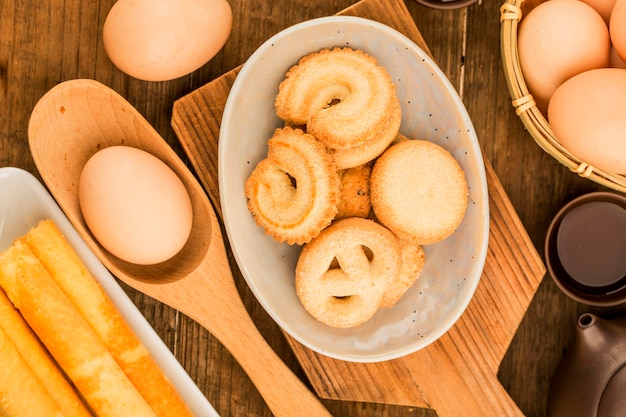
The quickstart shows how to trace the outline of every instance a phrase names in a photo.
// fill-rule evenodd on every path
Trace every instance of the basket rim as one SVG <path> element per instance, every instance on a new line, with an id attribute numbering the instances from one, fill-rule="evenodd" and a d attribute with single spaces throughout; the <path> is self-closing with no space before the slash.
<path id="1" fill-rule="evenodd" d="M 621 174 L 606 172 L 591 165 L 573 155 L 558 141 L 547 120 L 536 104 L 526 85 L 521 69 L 518 52 L 518 41 L 517 36 L 518 26 L 523 17 L 521 7 L 524 0 L 505 0 L 500 9 L 500 46 L 502 63 L 512 105 L 529 134 L 542 149 L 571 171 L 580 176 L 617 191 L 626 192 L 626 176 Z"/>

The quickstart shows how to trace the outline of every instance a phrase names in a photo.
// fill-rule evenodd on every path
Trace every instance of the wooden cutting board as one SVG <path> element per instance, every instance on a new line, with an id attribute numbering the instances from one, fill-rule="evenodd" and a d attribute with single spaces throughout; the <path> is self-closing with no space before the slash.
<path id="1" fill-rule="evenodd" d="M 439 340 L 426 348 L 405 357 L 386 362 L 362 364 L 345 362 L 329 358 L 312 351 L 287 336 L 289 342 L 318 395 L 322 398 L 394 404 L 434 409 L 439 417 L 508 416 L 524 416 L 497 379 L 498 368 L 531 301 L 545 273 L 544 266 L 491 166 L 486 162 L 490 201 L 490 239 L 484 272 L 473 299 L 459 321 Z M 220 216 L 217 158 L 220 121 L 228 94 L 238 72 L 239 67 L 176 101 L 173 108 L 172 125 L 194 168 Z M 340 13 L 374 19 L 395 28 L 403 33 L 428 52 L 428 48 L 402 0 L 363 0 Z"/>

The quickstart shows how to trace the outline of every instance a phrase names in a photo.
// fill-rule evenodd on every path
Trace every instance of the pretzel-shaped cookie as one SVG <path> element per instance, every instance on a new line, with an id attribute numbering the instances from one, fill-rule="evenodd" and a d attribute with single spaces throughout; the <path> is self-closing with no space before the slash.
<path id="1" fill-rule="evenodd" d="M 319 321 L 331 327 L 345 328 L 357 326 L 370 319 L 377 311 L 387 288 L 399 272 L 402 263 L 400 244 L 394 235 L 386 228 L 371 220 L 356 217 L 338 220 L 322 231 L 320 235 L 304 246 L 296 267 L 296 291 L 306 311 Z"/>
<path id="2" fill-rule="evenodd" d="M 381 307 L 385 308 L 389 308 L 394 306 L 411 286 L 417 281 L 425 264 L 425 253 L 422 246 L 410 241 L 405 241 L 399 240 L 401 248 L 402 262 L 402 266 L 397 276 L 394 280 L 387 288 L 381 302 Z"/>

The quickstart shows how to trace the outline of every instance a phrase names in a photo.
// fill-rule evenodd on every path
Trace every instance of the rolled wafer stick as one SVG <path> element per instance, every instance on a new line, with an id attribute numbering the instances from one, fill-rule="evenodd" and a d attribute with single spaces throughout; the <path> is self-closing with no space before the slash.
<path id="1" fill-rule="evenodd" d="M 118 417 L 122 416 L 145 417 L 157 417 L 109 353 L 104 345 L 53 280 L 43 266 L 24 243 L 17 240 L 0 257 L 0 284 L 4 289 L 8 297 L 20 312 L 35 333 L 68 376 L 93 410 L 100 417 Z"/>
<path id="2" fill-rule="evenodd" d="M 72 417 L 63 413 L 22 357 L 4 331 L 0 327 L 0 415 L 7 417 Z"/>
<path id="3" fill-rule="evenodd" d="M 10 301 L 2 289 L 0 287 L 0 329 L 20 353 L 24 361 L 62 411 L 69 416 L 78 417 L 92 417 L 92 415 L 72 385 L 67 379 L 23 318 Z"/>
<path id="4" fill-rule="evenodd" d="M 111 354 L 157 415 L 172 417 L 193 416 L 152 356 L 133 331 L 99 284 L 89 272 L 79 257 L 54 223 L 50 220 L 44 220 L 26 234 L 23 240 L 48 271 L 58 285 L 103 342 Z"/>

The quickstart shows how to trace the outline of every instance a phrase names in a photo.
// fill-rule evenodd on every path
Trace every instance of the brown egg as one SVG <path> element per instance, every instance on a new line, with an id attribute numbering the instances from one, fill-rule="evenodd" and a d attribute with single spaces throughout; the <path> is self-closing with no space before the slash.
<path id="1" fill-rule="evenodd" d="M 614 47 L 612 47 L 611 50 L 610 62 L 609 66 L 615 68 L 626 68 L 626 63 L 616 52 Z"/>
<path id="2" fill-rule="evenodd" d="M 232 23 L 232 13 L 229 3 L 225 0 L 118 0 L 111 9 L 105 21 L 103 29 L 103 41 L 106 53 L 114 64 L 122 71 L 135 78 L 150 81 L 162 81 L 174 79 L 189 74 L 202 66 L 215 56 L 224 45 L 230 34 Z"/>
<path id="3" fill-rule="evenodd" d="M 622 61 L 626 61 L 626 0 L 617 0 L 612 10 L 610 24 L 610 37 L 615 51 Z"/>
<path id="4" fill-rule="evenodd" d="M 182 249 L 190 235 L 193 219 L 191 200 L 183 183 L 174 172 L 163 162 L 151 154 L 139 149 L 125 146 L 112 146 L 95 153 L 86 163 L 79 180 L 79 201 L 82 214 L 88 227 L 100 244 L 112 254 L 125 261 L 137 264 L 155 264 L 170 259 Z"/>
<path id="5" fill-rule="evenodd" d="M 520 64 L 525 81 L 539 108 L 545 112 L 550 98 L 558 86 L 571 77 L 584 71 L 609 66 L 610 42 L 608 28 L 602 17 L 589 4 L 576 0 L 547 0 L 531 10 L 521 23 L 518 32 L 518 48 Z"/>
<path id="6" fill-rule="evenodd" d="M 602 17 L 607 25 L 609 24 L 611 13 L 614 6 L 616 0 L 580 0 L 588 4 L 596 10 Z"/>
<path id="7" fill-rule="evenodd" d="M 626 103 L 626 69 L 612 68 L 602 68 L 581 73 L 564 82 L 555 92 L 549 104 L 548 117 L 551 127 L 556 137 L 568 151 L 581 160 L 595 167 L 608 172 L 626 174 Z"/>

